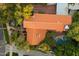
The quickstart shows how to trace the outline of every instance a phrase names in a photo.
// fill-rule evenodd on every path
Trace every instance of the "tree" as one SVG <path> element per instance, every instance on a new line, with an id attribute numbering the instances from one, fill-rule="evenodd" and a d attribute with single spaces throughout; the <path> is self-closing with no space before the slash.
<path id="1" fill-rule="evenodd" d="M 27 4 L 26 5 L 24 4 L 23 6 L 22 4 L 18 4 L 16 5 L 16 9 L 14 13 L 14 16 L 17 22 L 17 25 L 21 25 L 22 24 L 22 22 L 24 19 L 29 19 L 31 17 L 32 14 L 33 6 L 31 4 L 28 4 L 28 5 Z M 26 50 L 26 51 L 30 49 L 30 47 L 29 44 L 26 41 L 24 37 L 24 35 L 21 29 L 22 29 L 22 26 L 20 26 L 20 28 L 19 29 L 17 29 L 18 28 L 18 26 L 16 27 L 17 31 L 14 32 L 13 33 L 12 37 L 13 39 L 12 39 L 17 48 L 21 50 Z M 14 37 L 16 37 L 14 38 Z M 19 35 L 18 34 L 19 34 Z"/>
<path id="2" fill-rule="evenodd" d="M 67 32 L 67 36 L 72 38 L 73 39 L 74 39 L 79 42 L 79 12 L 78 11 L 74 13 L 73 16 L 72 21 L 72 25 L 70 27 L 69 31 Z"/>
<path id="3" fill-rule="evenodd" d="M 1 24 L 5 24 L 8 32 L 8 36 L 9 36 L 9 45 L 10 45 L 10 55 L 12 55 L 12 49 L 13 49 L 12 44 L 16 44 L 17 45 L 17 47 L 22 47 L 22 48 L 25 48 L 25 47 L 27 48 L 26 46 L 27 45 L 25 41 L 24 38 L 21 38 L 20 36 L 22 35 L 19 34 L 19 36 L 17 35 L 18 34 L 18 31 L 22 34 L 22 31 L 21 31 L 21 26 L 20 26 L 20 29 L 19 30 L 17 29 L 18 28 L 18 25 L 21 25 L 22 24 L 22 22 L 24 20 L 24 17 L 25 17 L 27 18 L 31 16 L 31 12 L 32 10 L 30 9 L 30 6 L 32 6 L 32 5 L 27 5 L 27 4 L 24 4 L 24 5 L 23 4 L 0 4 L 0 22 Z M 16 22 L 14 28 L 13 26 L 10 26 L 10 21 L 13 21 L 14 20 Z M 19 37 L 21 38 L 22 42 L 19 41 Z M 18 46 L 19 43 L 22 43 Z M 15 32 L 12 31 L 15 31 Z M 27 8 L 27 7 L 29 7 Z M 17 32 L 15 33 L 15 32 Z M 27 11 L 26 10 L 27 10 Z M 27 16 L 26 15 L 27 15 Z M 22 39 L 23 39 L 23 40 Z M 24 44 L 23 44 L 24 43 Z M 25 46 L 25 47 L 24 46 Z"/>
<path id="4" fill-rule="evenodd" d="M 30 3 L 29 5 L 26 5 L 23 9 L 23 15 L 25 19 L 29 19 L 31 17 L 33 9 L 33 7 Z"/>

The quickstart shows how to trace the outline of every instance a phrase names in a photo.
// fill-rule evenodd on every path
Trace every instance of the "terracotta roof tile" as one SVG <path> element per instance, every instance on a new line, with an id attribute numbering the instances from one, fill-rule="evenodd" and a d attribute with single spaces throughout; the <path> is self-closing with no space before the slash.
<path id="1" fill-rule="evenodd" d="M 44 40 L 46 32 L 48 31 L 46 30 L 50 30 L 60 32 L 64 31 L 64 26 L 67 25 L 65 24 L 70 25 L 72 21 L 71 18 L 71 16 L 55 15 L 53 14 L 34 14 L 34 16 L 33 16 L 28 20 L 24 20 L 23 23 L 24 28 L 28 28 L 26 29 L 27 33 L 27 41 L 28 41 L 30 45 L 37 45 Z"/>
<path id="2" fill-rule="evenodd" d="M 66 25 L 70 25 L 72 21 L 71 18 L 71 16 L 65 16 L 61 15 L 47 14 L 34 14 L 34 15 L 31 19 L 27 20 L 24 20 L 24 27 L 29 28 L 38 29 L 42 29 L 53 30 L 60 31 L 64 31 L 64 26 Z"/>

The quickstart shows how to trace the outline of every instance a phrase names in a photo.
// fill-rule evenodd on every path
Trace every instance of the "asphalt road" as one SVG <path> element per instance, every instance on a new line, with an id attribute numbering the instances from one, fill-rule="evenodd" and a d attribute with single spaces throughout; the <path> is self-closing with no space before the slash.
<path id="1" fill-rule="evenodd" d="M 3 31 L 4 30 L 0 29 L 0 56 L 4 56 L 5 54 L 5 46 L 3 38 Z M 1 28 L 2 28 L 1 24 L 0 27 Z"/>

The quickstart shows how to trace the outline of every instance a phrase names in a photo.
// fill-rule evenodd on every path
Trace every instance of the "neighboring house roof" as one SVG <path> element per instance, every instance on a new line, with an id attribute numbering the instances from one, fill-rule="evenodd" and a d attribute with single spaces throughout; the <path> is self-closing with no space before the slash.
<path id="1" fill-rule="evenodd" d="M 34 13 L 38 13 L 51 14 L 56 14 L 56 4 L 52 4 L 54 5 L 36 5 L 32 6 L 34 7 Z"/>

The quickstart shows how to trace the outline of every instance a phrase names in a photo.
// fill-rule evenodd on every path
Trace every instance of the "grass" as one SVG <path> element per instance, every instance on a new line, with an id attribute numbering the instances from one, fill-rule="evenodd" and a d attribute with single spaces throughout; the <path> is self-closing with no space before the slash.
<path id="1" fill-rule="evenodd" d="M 7 29 L 4 29 L 4 34 L 5 40 L 7 43 L 8 45 L 9 43 L 9 38 Z M 6 25 L 4 23 L 3 27 L 6 28 Z"/>

